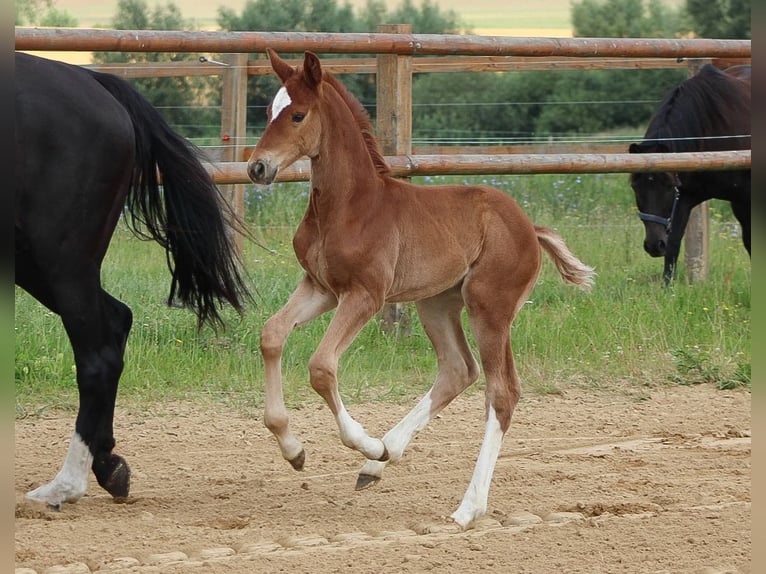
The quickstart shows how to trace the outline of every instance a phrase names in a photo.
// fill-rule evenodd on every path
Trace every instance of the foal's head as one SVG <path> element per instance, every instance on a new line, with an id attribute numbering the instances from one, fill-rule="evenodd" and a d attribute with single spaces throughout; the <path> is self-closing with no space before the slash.
<path id="1" fill-rule="evenodd" d="M 271 49 L 266 49 L 272 68 L 283 84 L 273 99 L 267 110 L 268 124 L 266 129 L 254 150 L 248 162 L 247 172 L 252 181 L 259 184 L 269 184 L 274 180 L 279 170 L 290 165 L 303 156 L 314 157 L 319 153 L 321 130 L 321 121 L 317 109 L 322 90 L 322 71 L 319 59 L 315 54 L 306 51 L 303 67 L 297 70 L 283 60 Z"/>

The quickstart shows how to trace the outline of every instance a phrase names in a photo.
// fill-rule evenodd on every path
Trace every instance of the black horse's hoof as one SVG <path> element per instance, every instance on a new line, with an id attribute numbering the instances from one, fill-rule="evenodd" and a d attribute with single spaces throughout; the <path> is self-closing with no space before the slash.
<path id="1" fill-rule="evenodd" d="M 103 488 L 117 500 L 123 500 L 128 497 L 130 489 L 130 469 L 124 458 L 118 455 L 111 455 L 109 463 L 109 470 L 103 480 L 97 477 L 99 484 Z"/>
<path id="2" fill-rule="evenodd" d="M 355 489 L 357 491 L 374 486 L 376 484 L 380 481 L 381 477 L 367 474 L 359 474 L 356 482 Z"/>
<path id="3" fill-rule="evenodd" d="M 289 462 L 295 470 L 299 471 L 303 470 L 305 462 L 305 450 L 302 449 L 298 455 L 293 458 L 289 460 Z"/>

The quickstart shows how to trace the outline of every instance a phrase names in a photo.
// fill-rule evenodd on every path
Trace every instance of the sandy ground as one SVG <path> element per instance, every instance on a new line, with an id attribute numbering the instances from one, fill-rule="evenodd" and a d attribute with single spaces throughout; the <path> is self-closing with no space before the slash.
<path id="1" fill-rule="evenodd" d="M 134 472 L 129 503 L 117 504 L 91 480 L 88 496 L 58 512 L 26 500 L 23 493 L 52 478 L 63 460 L 73 423 L 73 413 L 54 413 L 17 420 L 14 459 L 16 503 L 15 538 L 15 574 L 83 574 L 95 572 L 244 574 L 257 572 L 368 573 L 392 572 L 615 573 L 751 573 L 751 394 L 746 391 L 722 391 L 703 386 L 644 389 L 640 395 L 616 390 L 601 392 L 567 389 L 562 396 L 526 396 L 519 405 L 495 472 L 488 515 L 464 533 L 444 519 L 456 508 L 468 483 L 483 433 L 483 395 L 461 397 L 416 438 L 399 463 L 388 467 L 379 485 L 357 493 L 353 487 L 362 458 L 340 444 L 329 410 L 317 403 L 292 412 L 292 420 L 308 451 L 305 471 L 293 471 L 260 421 L 260 414 L 195 403 L 163 403 L 144 409 L 119 407 L 116 419 L 117 451 L 126 457 Z M 349 411 L 379 437 L 403 415 L 408 405 L 352 404 Z"/>

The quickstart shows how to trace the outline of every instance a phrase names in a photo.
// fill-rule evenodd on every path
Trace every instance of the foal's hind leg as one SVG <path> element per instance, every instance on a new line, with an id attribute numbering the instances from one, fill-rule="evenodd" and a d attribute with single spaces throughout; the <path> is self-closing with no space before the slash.
<path id="1" fill-rule="evenodd" d="M 383 441 L 388 451 L 390 462 L 395 462 L 401 458 L 405 449 L 416 434 L 424 428 L 438 413 L 466 388 L 476 381 L 479 375 L 479 367 L 471 352 L 461 325 L 461 314 L 463 307 L 462 295 L 457 287 L 436 297 L 417 302 L 417 308 L 420 319 L 437 355 L 438 365 L 438 373 L 431 389 L 408 414 L 383 437 Z M 357 490 L 373 485 L 380 480 L 386 462 L 368 460 L 360 471 L 356 486 Z"/>
<path id="2" fill-rule="evenodd" d="M 477 342 L 486 380 L 486 423 L 484 437 L 471 480 L 460 504 L 450 517 L 464 529 L 476 519 L 486 513 L 490 486 L 504 436 L 509 428 L 513 412 L 519 400 L 521 392 L 520 382 L 515 368 L 510 341 L 510 327 L 514 317 L 527 298 L 535 283 L 537 272 L 531 275 L 517 271 L 507 275 L 509 284 L 514 277 L 519 281 L 516 285 L 492 283 L 466 285 L 466 302 L 471 328 Z"/>

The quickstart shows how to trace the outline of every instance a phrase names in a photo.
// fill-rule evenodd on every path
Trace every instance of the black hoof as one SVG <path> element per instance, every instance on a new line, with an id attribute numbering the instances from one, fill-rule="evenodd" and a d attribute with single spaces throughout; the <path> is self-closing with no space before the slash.
<path id="1" fill-rule="evenodd" d="M 289 460 L 290 463 L 294 469 L 299 471 L 303 470 L 305 462 L 305 450 L 302 449 L 300 453 L 294 458 Z"/>
<path id="2" fill-rule="evenodd" d="M 357 480 L 355 487 L 355 490 L 359 491 L 373 486 L 380 481 L 381 477 L 371 475 L 367 474 L 359 474 Z"/>
<path id="3" fill-rule="evenodd" d="M 99 484 L 103 488 L 116 499 L 125 499 L 128 497 L 130 488 L 130 469 L 125 459 L 118 455 L 111 455 L 109 463 L 110 469 L 103 480 L 97 477 Z"/>

